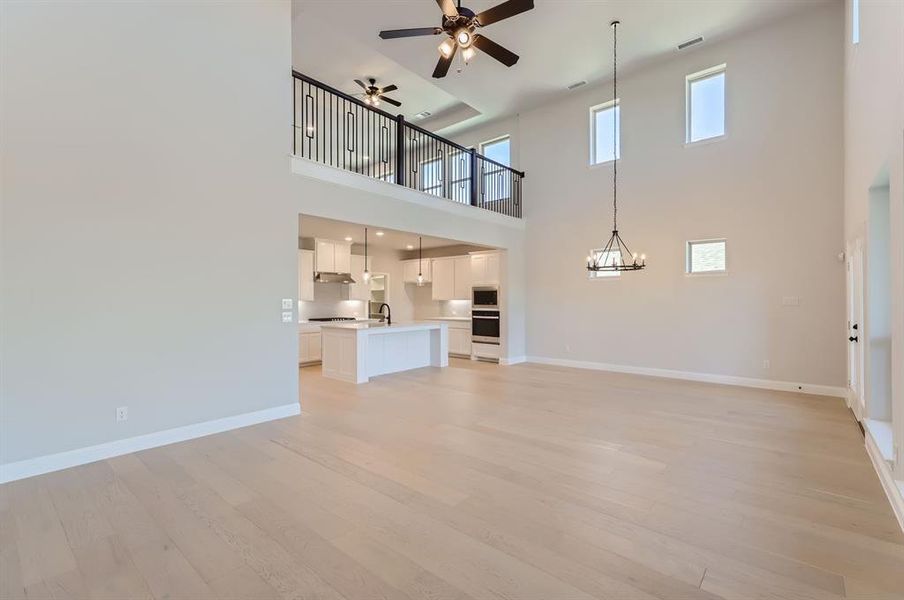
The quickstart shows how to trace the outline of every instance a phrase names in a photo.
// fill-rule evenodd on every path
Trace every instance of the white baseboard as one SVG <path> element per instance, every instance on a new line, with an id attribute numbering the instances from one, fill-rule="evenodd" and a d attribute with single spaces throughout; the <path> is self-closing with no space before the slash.
<path id="1" fill-rule="evenodd" d="M 527 356 L 517 356 L 519 357 L 503 358 L 500 359 L 500 365 L 512 365 L 527 362 Z"/>
<path id="2" fill-rule="evenodd" d="M 820 385 L 724 375 L 625 365 L 533 356 L 529 356 L 526 361 L 542 364 L 649 376 L 747 387 L 846 398 L 847 392 L 844 387 Z"/>
<path id="3" fill-rule="evenodd" d="M 290 404 L 179 427 L 73 450 L 0 465 L 0 483 L 4 483 L 110 458 L 121 455 L 201 437 L 260 423 L 300 414 L 300 405 L 296 402 Z"/>
<path id="4" fill-rule="evenodd" d="M 895 480 L 889 462 L 884 459 L 881 451 L 869 430 L 865 431 L 865 443 L 866 449 L 880 480 L 882 486 L 891 505 L 898 522 L 900 528 L 904 531 L 904 483 Z"/>

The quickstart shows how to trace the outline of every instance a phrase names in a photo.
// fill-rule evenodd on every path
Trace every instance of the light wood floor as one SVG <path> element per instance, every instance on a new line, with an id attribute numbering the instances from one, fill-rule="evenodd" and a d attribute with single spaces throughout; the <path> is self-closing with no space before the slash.
<path id="1" fill-rule="evenodd" d="M 841 400 L 532 365 L 504 367 L 455 360 L 449 369 L 426 369 L 382 377 L 360 387 L 320 378 L 318 367 L 301 370 L 303 415 L 4 485 L 0 490 L 0 598 L 234 598 L 587 599 L 904 598 L 904 541 L 863 448 L 860 432 Z"/>

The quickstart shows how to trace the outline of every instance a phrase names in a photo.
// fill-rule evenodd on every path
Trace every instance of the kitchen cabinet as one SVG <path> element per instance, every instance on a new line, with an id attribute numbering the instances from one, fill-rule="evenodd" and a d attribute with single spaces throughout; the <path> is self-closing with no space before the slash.
<path id="1" fill-rule="evenodd" d="M 432 300 L 469 300 L 471 295 L 470 259 L 467 255 L 458 257 L 446 257 L 433 259 L 433 265 Z"/>
<path id="2" fill-rule="evenodd" d="M 449 353 L 462 356 L 470 356 L 471 352 L 471 334 L 470 327 L 464 329 L 451 327 L 448 329 L 449 337 Z"/>
<path id="3" fill-rule="evenodd" d="M 349 273 L 351 270 L 351 244 L 347 242 L 321 239 L 315 239 L 315 270 L 319 272 L 336 273 Z"/>
<path id="4" fill-rule="evenodd" d="M 309 250 L 298 250 L 298 275 L 299 279 L 298 288 L 298 299 L 304 301 L 314 301 L 314 252 Z"/>
<path id="5" fill-rule="evenodd" d="M 363 255 L 351 255 L 350 260 L 350 271 L 352 278 L 356 283 L 348 285 L 348 299 L 365 301 L 370 300 L 370 283 L 364 281 L 365 260 Z M 372 259 L 368 256 L 368 268 L 372 268 Z"/>
<path id="6" fill-rule="evenodd" d="M 403 283 L 417 283 L 417 278 L 420 267 L 425 283 L 432 282 L 432 276 L 431 259 L 424 259 L 420 262 L 416 259 L 410 260 L 402 261 L 403 269 Z"/>
<path id="7" fill-rule="evenodd" d="M 471 300 L 471 264 L 469 255 L 454 258 L 454 276 L 453 299 L 462 300 Z"/>
<path id="8" fill-rule="evenodd" d="M 321 362 L 321 332 L 304 332 L 299 334 L 299 363 L 302 364 Z"/>
<path id="9" fill-rule="evenodd" d="M 481 253 L 470 255 L 471 279 L 471 286 L 490 285 L 499 285 L 500 273 L 500 253 Z"/>

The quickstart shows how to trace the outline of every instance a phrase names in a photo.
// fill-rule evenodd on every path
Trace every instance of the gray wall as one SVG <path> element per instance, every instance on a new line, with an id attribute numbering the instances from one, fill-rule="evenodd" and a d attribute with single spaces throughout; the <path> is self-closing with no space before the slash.
<path id="1" fill-rule="evenodd" d="M 622 114 L 622 159 L 619 163 L 619 226 L 631 249 L 648 254 L 648 269 L 610 279 L 588 281 L 583 265 L 590 249 L 602 246 L 611 231 L 611 164 L 589 168 L 589 107 L 611 99 L 611 83 L 577 92 L 559 101 L 457 136 L 464 144 L 512 132 L 514 159 L 527 174 L 524 187 L 527 224 L 528 352 L 529 356 L 839 386 L 845 383 L 844 265 L 836 257 L 843 250 L 842 5 L 830 5 L 723 42 L 703 45 L 664 62 L 627 73 L 618 83 Z M 684 147 L 685 75 L 727 62 L 727 136 L 719 141 Z M 688 277 L 684 273 L 686 240 L 727 237 L 729 275 Z M 782 306 L 784 296 L 800 296 L 800 306 Z"/>

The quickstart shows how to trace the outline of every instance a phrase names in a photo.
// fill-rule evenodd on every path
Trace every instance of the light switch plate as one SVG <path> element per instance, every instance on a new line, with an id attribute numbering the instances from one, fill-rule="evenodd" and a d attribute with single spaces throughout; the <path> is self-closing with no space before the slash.
<path id="1" fill-rule="evenodd" d="M 294 300 L 290 298 L 286 298 L 282 299 L 282 309 L 285 310 L 292 310 L 293 308 Z"/>
<path id="2" fill-rule="evenodd" d="M 293 321 L 293 313 L 290 311 L 283 311 L 282 314 L 282 322 L 285 323 L 292 323 Z"/>
<path id="3" fill-rule="evenodd" d="M 782 304 L 785 306 L 799 306 L 801 302 L 801 298 L 797 296 L 786 296 L 782 298 Z"/>

